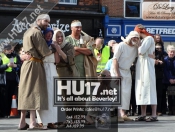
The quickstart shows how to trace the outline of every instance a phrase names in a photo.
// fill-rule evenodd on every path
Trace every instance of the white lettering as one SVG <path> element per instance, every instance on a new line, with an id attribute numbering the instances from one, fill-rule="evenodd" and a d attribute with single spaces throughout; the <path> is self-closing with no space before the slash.
<path id="1" fill-rule="evenodd" d="M 64 33 L 67 32 L 71 31 L 70 30 L 70 25 L 68 24 L 64 24 L 60 23 L 60 19 L 55 22 L 57 23 L 53 23 L 49 25 L 52 29 L 55 28 L 61 29 Z"/>
<path id="2" fill-rule="evenodd" d="M 171 34 L 175 34 L 175 28 L 146 28 L 147 31 L 152 34 L 165 34 L 166 35 Z"/>

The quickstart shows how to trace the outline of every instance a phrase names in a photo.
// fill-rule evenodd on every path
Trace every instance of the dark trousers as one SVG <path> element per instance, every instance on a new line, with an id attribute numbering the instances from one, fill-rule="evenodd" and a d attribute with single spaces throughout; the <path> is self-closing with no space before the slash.
<path id="1" fill-rule="evenodd" d="M 7 80 L 6 81 L 6 91 L 5 89 L 6 95 L 4 104 L 7 105 L 5 108 L 6 109 L 5 116 L 9 116 L 10 115 L 12 100 L 12 96 L 16 94 L 16 90 L 18 85 L 16 81 L 15 79 L 15 81 Z"/>
<path id="2" fill-rule="evenodd" d="M 4 102 L 7 100 L 7 96 L 6 87 L 4 86 L 0 86 L 0 117 L 2 117 L 7 116 L 6 112 L 7 108 L 7 104 Z"/>
<path id="3" fill-rule="evenodd" d="M 162 96 L 163 86 L 162 79 L 156 79 L 156 84 L 157 98 L 157 112 L 158 112 L 162 113 L 162 109 L 161 111 L 162 105 L 161 107 L 162 103 Z"/>
<path id="4" fill-rule="evenodd" d="M 136 106 L 137 108 L 136 104 L 135 93 L 135 80 L 132 80 L 132 84 L 131 93 L 130 108 L 129 110 L 131 111 L 131 106 L 132 108 L 132 114 L 136 113 Z"/>
<path id="5" fill-rule="evenodd" d="M 168 95 L 168 106 L 169 112 L 175 112 L 175 95 Z M 166 89 L 167 89 L 169 85 L 166 85 Z"/>
<path id="6" fill-rule="evenodd" d="M 166 96 L 167 90 L 168 85 L 164 84 L 163 86 L 162 93 L 162 98 L 161 111 L 163 114 L 166 114 L 167 108 L 167 100 Z"/>

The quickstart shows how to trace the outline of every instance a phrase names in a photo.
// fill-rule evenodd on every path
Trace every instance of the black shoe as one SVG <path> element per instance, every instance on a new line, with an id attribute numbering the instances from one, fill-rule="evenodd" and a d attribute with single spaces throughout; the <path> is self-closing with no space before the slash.
<path id="1" fill-rule="evenodd" d="M 168 115 L 173 115 L 173 113 L 174 112 L 170 111 L 169 110 Z"/>
<path id="2" fill-rule="evenodd" d="M 22 128 L 18 128 L 18 130 L 26 130 L 30 127 L 29 126 L 26 122 L 26 125 Z"/>

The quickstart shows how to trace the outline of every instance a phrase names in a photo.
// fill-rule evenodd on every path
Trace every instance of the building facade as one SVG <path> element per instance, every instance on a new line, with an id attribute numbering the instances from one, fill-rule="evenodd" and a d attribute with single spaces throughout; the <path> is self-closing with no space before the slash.
<path id="1" fill-rule="evenodd" d="M 105 40 L 106 44 L 109 40 L 113 39 L 120 43 L 121 39 L 121 35 L 122 36 L 126 37 L 130 31 L 132 31 L 137 24 L 143 24 L 149 33 L 153 34 L 160 34 L 162 37 L 165 44 L 165 48 L 168 44 L 175 44 L 175 33 L 174 20 L 143 20 L 142 17 L 142 7 L 143 9 L 142 4 L 144 2 L 175 2 L 174 0 L 113 0 L 107 1 L 109 0 L 103 0 L 102 3 L 102 7 L 103 5 L 106 9 L 106 15 L 103 21 L 104 28 Z"/>
<path id="2" fill-rule="evenodd" d="M 1 34 L 0 35 L 0 39 L 3 40 L 7 38 L 9 39 L 13 39 L 21 42 L 24 33 L 32 22 L 33 22 L 38 14 L 42 12 L 39 11 L 45 12 L 43 11 L 48 12 L 51 18 L 50 27 L 54 28 L 59 28 L 63 30 L 66 36 L 70 34 L 71 32 L 71 27 L 70 25 L 73 20 L 80 20 L 82 23 L 82 30 L 88 34 L 94 37 L 98 37 L 99 36 L 103 37 L 103 34 L 101 29 L 103 28 L 103 23 L 102 23 L 105 15 L 106 14 L 102 13 L 101 6 L 101 0 L 58 0 L 60 2 L 56 3 L 55 2 L 56 0 L 4 0 L 0 0 L 0 21 L 1 19 L 0 30 Z M 22 21 L 24 23 L 19 23 Z"/>

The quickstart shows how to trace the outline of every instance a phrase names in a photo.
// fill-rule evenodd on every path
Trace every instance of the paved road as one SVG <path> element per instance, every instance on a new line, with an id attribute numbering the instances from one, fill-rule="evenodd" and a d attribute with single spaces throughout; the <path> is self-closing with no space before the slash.
<path id="1" fill-rule="evenodd" d="M 115 118 L 112 118 L 112 128 L 105 131 L 112 132 L 117 132 L 117 129 L 118 131 L 119 132 L 175 132 L 175 116 L 162 116 L 158 118 L 160 120 L 157 122 L 136 122 L 132 121 L 123 123 L 119 123 L 118 126 L 118 130 L 117 128 L 117 124 L 115 122 Z M 19 131 L 17 129 L 19 121 L 19 119 L 2 119 L 1 117 L 0 122 L 0 132 L 15 132 Z M 95 128 L 97 127 L 93 126 L 87 126 L 86 128 L 82 129 L 59 129 L 58 132 L 100 132 L 103 131 Z M 49 132 L 57 132 L 57 130 L 46 130 Z M 131 116 L 132 119 L 136 118 Z M 29 119 L 27 119 L 27 122 L 29 122 Z M 43 132 L 41 131 L 36 131 L 39 132 Z"/>

